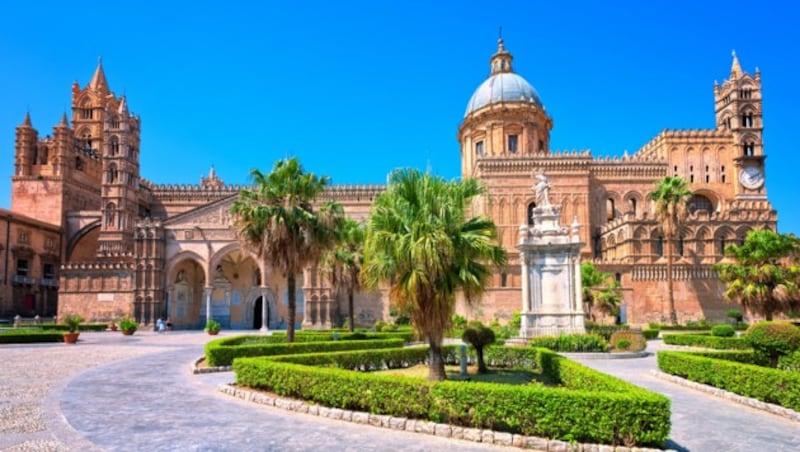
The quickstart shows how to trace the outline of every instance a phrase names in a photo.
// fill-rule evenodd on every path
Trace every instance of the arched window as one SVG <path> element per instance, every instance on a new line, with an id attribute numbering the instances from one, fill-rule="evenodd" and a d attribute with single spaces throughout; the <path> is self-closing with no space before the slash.
<path id="1" fill-rule="evenodd" d="M 519 136 L 516 134 L 511 134 L 509 135 L 508 136 L 508 152 L 511 153 L 516 153 L 518 150 L 518 146 Z"/>
<path id="2" fill-rule="evenodd" d="M 116 137 L 112 137 L 110 143 L 110 155 L 112 156 L 116 156 L 119 152 L 119 143 L 117 138 Z"/>
<path id="3" fill-rule="evenodd" d="M 677 244 L 677 251 L 679 256 L 683 256 L 684 254 L 684 238 L 682 234 L 678 239 Z"/>
<path id="4" fill-rule="evenodd" d="M 637 213 L 637 200 L 634 198 L 630 198 L 629 201 L 630 208 L 630 212 L 635 216 Z"/>
<path id="5" fill-rule="evenodd" d="M 687 206 L 689 212 L 693 214 L 699 210 L 704 210 L 710 213 L 714 211 L 713 203 L 706 197 L 702 195 L 698 194 L 694 194 L 690 199 Z"/>
<path id="6" fill-rule="evenodd" d="M 114 203 L 109 203 L 106 207 L 106 227 L 109 229 L 114 229 L 116 225 L 116 207 Z"/>
<path id="7" fill-rule="evenodd" d="M 655 246 L 655 254 L 659 257 L 663 257 L 664 237 L 659 235 L 656 239 Z"/>
<path id="8" fill-rule="evenodd" d="M 475 152 L 477 156 L 483 156 L 484 154 L 484 143 L 483 141 L 479 141 L 475 143 Z"/>
<path id="9" fill-rule="evenodd" d="M 743 155 L 746 156 L 752 156 L 754 155 L 755 145 L 753 142 L 748 142 L 743 145 Z"/>
<path id="10" fill-rule="evenodd" d="M 608 221 L 613 220 L 615 217 L 615 203 L 613 199 L 612 198 L 608 198 L 606 202 L 606 216 Z"/>
<path id="11" fill-rule="evenodd" d="M 116 183 L 118 179 L 118 173 L 117 169 L 115 165 L 110 165 L 108 172 L 108 183 Z"/>
<path id="12" fill-rule="evenodd" d="M 534 210 L 536 206 L 535 202 L 531 202 L 528 206 L 527 211 L 527 224 L 529 225 L 533 225 L 533 216 Z"/>

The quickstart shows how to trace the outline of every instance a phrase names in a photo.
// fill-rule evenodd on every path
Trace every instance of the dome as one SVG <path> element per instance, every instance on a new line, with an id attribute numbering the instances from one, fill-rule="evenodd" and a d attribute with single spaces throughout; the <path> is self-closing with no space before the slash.
<path id="1" fill-rule="evenodd" d="M 491 76 L 479 86 L 472 96 L 468 104 L 465 114 L 466 116 L 475 111 L 488 105 L 504 102 L 527 102 L 542 108 L 542 103 L 538 94 L 531 84 L 527 82 L 524 78 L 512 72 L 499 72 Z"/>

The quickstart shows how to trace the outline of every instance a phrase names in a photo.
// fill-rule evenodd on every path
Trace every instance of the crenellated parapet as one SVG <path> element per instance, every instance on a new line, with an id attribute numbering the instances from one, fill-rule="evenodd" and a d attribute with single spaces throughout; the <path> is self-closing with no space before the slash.
<path id="1" fill-rule="evenodd" d="M 114 256 L 112 257 L 125 259 L 111 262 L 100 261 L 88 262 L 69 262 L 61 265 L 61 273 L 74 271 L 85 272 L 106 272 L 124 270 L 133 270 L 134 268 L 133 255 L 129 253 L 121 256 Z"/>
<path id="2" fill-rule="evenodd" d="M 592 161 L 591 154 L 588 150 L 577 151 L 556 152 L 523 159 L 519 158 L 489 159 L 477 159 L 476 166 L 479 175 L 516 175 L 523 174 L 528 175 L 535 170 L 543 170 L 549 175 L 588 172 Z"/>

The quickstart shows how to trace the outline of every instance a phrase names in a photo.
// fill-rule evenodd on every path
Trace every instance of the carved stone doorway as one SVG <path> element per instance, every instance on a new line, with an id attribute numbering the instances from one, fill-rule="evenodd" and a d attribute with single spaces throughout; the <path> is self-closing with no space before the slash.
<path id="1" fill-rule="evenodd" d="M 262 314 L 263 297 L 258 297 L 253 304 L 253 329 L 260 329 L 263 323 Z M 266 324 L 269 325 L 270 316 L 269 305 L 267 305 L 267 315 Z"/>

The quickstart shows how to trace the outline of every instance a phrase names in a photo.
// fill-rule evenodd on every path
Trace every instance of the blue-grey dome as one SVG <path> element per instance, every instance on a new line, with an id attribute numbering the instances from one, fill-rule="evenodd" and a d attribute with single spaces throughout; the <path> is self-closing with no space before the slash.
<path id="1" fill-rule="evenodd" d="M 542 102 L 536 90 L 525 79 L 513 72 L 500 72 L 491 76 L 479 86 L 472 96 L 468 104 L 466 111 L 465 116 L 481 108 L 491 104 L 505 102 L 527 102 L 542 108 Z"/>

